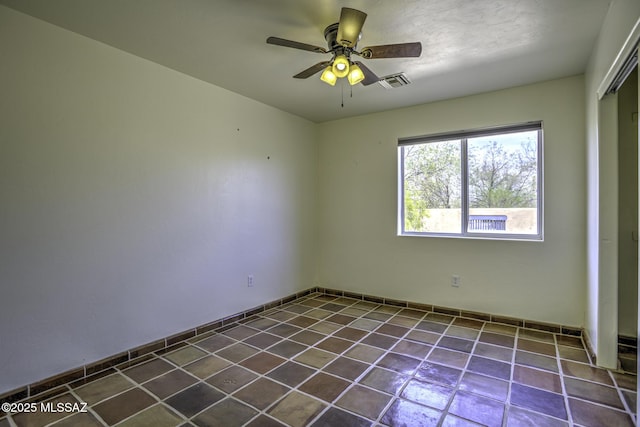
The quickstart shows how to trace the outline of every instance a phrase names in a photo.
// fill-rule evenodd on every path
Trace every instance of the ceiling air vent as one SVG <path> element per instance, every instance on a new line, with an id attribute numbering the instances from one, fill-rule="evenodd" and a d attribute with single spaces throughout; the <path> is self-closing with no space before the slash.
<path id="1" fill-rule="evenodd" d="M 387 89 L 397 88 L 402 86 L 409 85 L 410 81 L 407 76 L 403 73 L 394 74 L 382 77 L 379 81 L 380 85 L 381 85 Z"/>

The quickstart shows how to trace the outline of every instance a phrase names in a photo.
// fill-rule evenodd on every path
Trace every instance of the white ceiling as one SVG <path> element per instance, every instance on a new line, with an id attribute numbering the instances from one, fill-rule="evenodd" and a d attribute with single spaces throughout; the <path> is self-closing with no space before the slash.
<path id="1" fill-rule="evenodd" d="M 0 0 L 2 4 L 176 70 L 316 122 L 324 121 L 478 93 L 583 73 L 610 1 L 604 0 L 144 0 Z M 404 71 L 413 83 L 397 89 L 386 89 L 378 84 L 353 86 L 352 95 L 348 84 L 331 87 L 320 81 L 318 75 L 305 80 L 293 79 L 293 75 L 320 61 L 329 60 L 331 56 L 265 44 L 266 37 L 274 36 L 326 47 L 323 35 L 324 27 L 338 21 L 342 6 L 360 9 L 368 14 L 359 46 L 421 41 L 423 49 L 421 58 L 362 60 L 370 69 L 380 76 Z M 344 93 L 344 108 L 340 103 Z"/>

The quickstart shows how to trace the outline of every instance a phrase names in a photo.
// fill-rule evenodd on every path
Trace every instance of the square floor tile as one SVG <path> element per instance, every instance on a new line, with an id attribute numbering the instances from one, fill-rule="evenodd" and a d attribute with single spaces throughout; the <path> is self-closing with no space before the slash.
<path id="1" fill-rule="evenodd" d="M 270 333 L 285 338 L 296 333 L 300 332 L 302 329 L 298 327 L 284 323 L 281 323 L 267 330 Z"/>
<path id="2" fill-rule="evenodd" d="M 424 320 L 429 321 L 440 323 L 447 325 L 451 323 L 454 319 L 454 316 L 438 313 L 433 312 L 429 312 L 426 316 Z"/>
<path id="3" fill-rule="evenodd" d="M 465 353 L 447 349 L 438 347 L 434 347 L 427 359 L 431 362 L 447 365 L 461 369 L 465 367 L 467 363 L 470 356 L 468 353 Z"/>
<path id="4" fill-rule="evenodd" d="M 475 340 L 479 335 L 479 331 L 474 329 L 452 325 L 447 328 L 444 335 L 460 338 L 471 340 Z"/>
<path id="5" fill-rule="evenodd" d="M 296 326 L 303 328 L 306 328 L 311 325 L 319 321 L 318 320 L 318 319 L 310 317 L 304 316 L 298 316 L 287 321 L 287 323 Z"/>
<path id="6" fill-rule="evenodd" d="M 364 372 L 370 365 L 357 361 L 344 357 L 339 357 L 332 362 L 323 369 L 325 371 L 346 379 L 354 380 Z"/>
<path id="7" fill-rule="evenodd" d="M 566 420 L 567 416 L 564 400 L 562 395 L 522 385 L 517 383 L 513 383 L 511 392 L 510 403 L 514 405 L 529 409 L 547 415 Z"/>
<path id="8" fill-rule="evenodd" d="M 474 349 L 473 354 L 480 356 L 511 363 L 513 355 L 513 349 L 494 345 L 486 344 L 479 341 Z"/>
<path id="9" fill-rule="evenodd" d="M 177 365 L 181 366 L 194 361 L 203 357 L 207 355 L 207 353 L 200 349 L 193 346 L 187 346 L 179 349 L 166 354 L 163 357 L 171 361 Z"/>
<path id="10" fill-rule="evenodd" d="M 381 419 L 382 423 L 388 426 L 393 427 L 424 426 L 436 426 L 442 416 L 442 412 L 402 399 L 396 399 L 385 413 Z"/>
<path id="11" fill-rule="evenodd" d="M 564 380 L 566 391 L 569 396 L 577 397 L 594 402 L 603 404 L 612 407 L 624 410 L 624 408 L 617 391 L 615 388 L 603 385 L 574 378 L 565 378 Z"/>
<path id="12" fill-rule="evenodd" d="M 246 424 L 246 427 L 288 427 L 280 422 L 266 415 L 262 414 L 257 417 L 253 419 L 250 423 Z"/>
<path id="13" fill-rule="evenodd" d="M 470 353 L 474 345 L 474 341 L 467 340 L 448 336 L 443 336 L 436 346 L 450 349 L 467 353 Z"/>
<path id="14" fill-rule="evenodd" d="M 239 326 L 228 329 L 221 333 L 227 336 L 233 338 L 237 340 L 243 340 L 259 332 L 260 331 L 243 325 L 239 325 Z"/>
<path id="15" fill-rule="evenodd" d="M 569 425 L 566 421 L 562 421 L 555 418 L 549 417 L 536 412 L 529 411 L 515 406 L 510 406 L 508 411 L 507 426 L 530 427 L 568 427 Z"/>
<path id="16" fill-rule="evenodd" d="M 271 354 L 266 352 L 261 352 L 241 362 L 240 361 L 240 365 L 260 374 L 264 374 L 269 371 L 276 367 L 285 362 L 285 359 Z"/>
<path id="17" fill-rule="evenodd" d="M 429 353 L 432 347 L 431 346 L 403 339 L 398 342 L 395 346 L 391 348 L 391 351 L 420 359 L 424 359 Z"/>
<path id="18" fill-rule="evenodd" d="M 379 360 L 376 364 L 381 367 L 401 373 L 411 375 L 421 362 L 420 360 L 415 358 L 399 354 L 393 353 L 388 353 Z"/>
<path id="19" fill-rule="evenodd" d="M 455 389 L 446 386 L 413 379 L 408 383 L 402 392 L 401 397 L 419 404 L 442 410 L 447 406 L 450 399 L 453 396 Z"/>
<path id="20" fill-rule="evenodd" d="M 287 305 L 286 305 L 281 308 L 284 310 L 289 311 L 294 313 L 301 314 L 311 310 L 311 307 L 295 303 Z"/>
<path id="21" fill-rule="evenodd" d="M 282 337 L 281 337 L 264 332 L 255 335 L 248 338 L 243 341 L 244 343 L 260 349 L 264 349 L 269 347 L 274 344 L 282 340 Z"/>
<path id="22" fill-rule="evenodd" d="M 393 336 L 399 338 L 403 337 L 409 330 L 409 328 L 404 327 L 391 324 L 385 323 L 375 330 L 376 333 L 388 335 Z"/>
<path id="23" fill-rule="evenodd" d="M 513 381 L 526 385 L 543 389 L 557 393 L 562 393 L 562 386 L 560 376 L 554 373 L 540 370 L 518 365 L 515 365 L 513 372 Z"/>
<path id="24" fill-rule="evenodd" d="M 386 352 L 382 349 L 363 344 L 356 344 L 343 354 L 354 359 L 360 360 L 367 363 L 371 363 L 375 361 L 382 355 Z"/>
<path id="25" fill-rule="evenodd" d="M 224 335 L 217 334 L 205 339 L 200 341 L 196 343 L 197 346 L 211 352 L 215 352 L 237 342 L 237 341 Z"/>
<path id="26" fill-rule="evenodd" d="M 511 364 L 495 360 L 477 356 L 472 356 L 467 367 L 468 370 L 485 375 L 509 381 L 511 373 Z"/>
<path id="27" fill-rule="evenodd" d="M 342 325 L 347 325 L 356 320 L 356 318 L 351 316 L 349 316 L 342 314 L 335 314 L 325 319 L 326 321 L 336 323 Z"/>
<path id="28" fill-rule="evenodd" d="M 447 329 L 447 325 L 445 324 L 429 321 L 427 320 L 423 320 L 417 324 L 415 328 L 418 329 L 435 333 L 442 334 Z"/>
<path id="29" fill-rule="evenodd" d="M 325 310 L 319 309 L 314 309 L 312 310 L 311 310 L 305 314 L 307 317 L 311 317 L 320 320 L 324 319 L 334 314 L 333 312 Z"/>
<path id="30" fill-rule="evenodd" d="M 325 335 L 309 330 L 305 330 L 300 332 L 289 337 L 290 340 L 307 345 L 313 345 L 325 338 Z"/>
<path id="31" fill-rule="evenodd" d="M 351 383 L 340 378 L 320 372 L 309 379 L 299 387 L 299 390 L 319 398 L 330 403 L 343 392 Z"/>
<path id="32" fill-rule="evenodd" d="M 371 333 L 361 341 L 361 343 L 380 348 L 385 350 L 389 349 L 395 345 L 399 340 L 397 337 L 390 336 L 377 333 L 373 332 L 375 333 Z"/>
<path id="33" fill-rule="evenodd" d="M 480 336 L 479 341 L 484 343 L 496 345 L 504 347 L 513 348 L 515 341 L 515 337 L 491 332 L 482 332 Z"/>
<path id="34" fill-rule="evenodd" d="M 572 347 L 558 346 L 558 353 L 560 358 L 588 364 L 590 363 L 586 350 Z"/>
<path id="35" fill-rule="evenodd" d="M 415 374 L 416 378 L 422 379 L 427 381 L 434 382 L 454 387 L 456 386 L 461 376 L 462 370 L 457 369 L 446 366 L 428 362 L 424 362 L 418 369 Z"/>
<path id="36" fill-rule="evenodd" d="M 232 398 L 227 398 L 210 407 L 192 420 L 197 426 L 210 427 L 241 427 L 259 413 L 254 409 Z"/>
<path id="37" fill-rule="evenodd" d="M 578 378 L 596 382 L 607 385 L 612 386 L 613 382 L 607 370 L 580 363 L 565 360 L 561 360 L 561 364 L 564 376 L 570 376 Z"/>
<path id="38" fill-rule="evenodd" d="M 420 343 L 429 344 L 433 345 L 433 344 L 437 343 L 441 336 L 441 335 L 435 333 L 424 331 L 417 330 L 413 330 L 407 334 L 404 338 L 410 340 L 415 341 Z"/>
<path id="39" fill-rule="evenodd" d="M 116 373 L 89 383 L 78 388 L 75 391 L 83 401 L 91 405 L 93 405 L 109 397 L 111 397 L 134 386 L 134 385 L 131 381 L 120 374 Z"/>
<path id="40" fill-rule="evenodd" d="M 559 372 L 557 359 L 542 355 L 518 350 L 516 353 L 515 362 L 518 364 L 537 368 L 547 370 L 558 373 Z"/>
<path id="41" fill-rule="evenodd" d="M 492 399 L 487 398 L 474 395 L 460 390 L 456 394 L 449 408 L 449 413 L 459 416 L 466 419 L 480 423 L 489 427 L 501 427 L 504 413 L 504 404 Z"/>
<path id="42" fill-rule="evenodd" d="M 338 357 L 336 354 L 314 348 L 310 348 L 297 356 L 293 359 L 296 361 L 315 368 L 322 368 L 333 360 Z"/>
<path id="43" fill-rule="evenodd" d="M 141 427 L 145 426 L 164 427 L 173 427 L 178 425 L 182 422 L 182 418 L 172 411 L 160 404 L 157 404 L 137 414 L 117 426 L 120 427 Z"/>
<path id="44" fill-rule="evenodd" d="M 311 426 L 314 427 L 334 427 L 338 426 L 359 427 L 366 427 L 371 426 L 371 422 L 365 419 L 342 410 L 338 408 L 332 407 L 320 416 Z"/>
<path id="45" fill-rule="evenodd" d="M 261 410 L 265 409 L 279 399 L 291 389 L 266 378 L 260 378 L 235 393 L 234 397 L 255 407 Z"/>
<path id="46" fill-rule="evenodd" d="M 161 399 L 163 399 L 199 381 L 193 376 L 181 370 L 174 370 L 160 376 L 142 385 L 145 388 Z"/>
<path id="47" fill-rule="evenodd" d="M 156 400 L 148 394 L 139 388 L 135 388 L 119 395 L 111 398 L 93 407 L 96 413 L 106 422 L 111 425 L 116 423 L 155 404 Z"/>
<path id="48" fill-rule="evenodd" d="M 398 315 L 412 318 L 416 319 L 420 319 L 426 316 L 427 312 L 422 310 L 419 310 L 411 308 L 403 308 L 398 314 Z"/>
<path id="49" fill-rule="evenodd" d="M 508 394 L 509 382 L 495 378 L 486 376 L 471 372 L 468 372 L 464 374 L 459 387 L 460 390 L 493 398 L 497 400 L 505 401 Z"/>
<path id="50" fill-rule="evenodd" d="M 355 385 L 340 397 L 336 403 L 336 405 L 367 418 L 375 420 L 390 400 L 392 396 L 361 386 Z"/>
<path id="51" fill-rule="evenodd" d="M 368 333 L 360 329 L 349 327 L 343 327 L 343 328 L 335 332 L 333 336 L 353 341 L 357 341 L 364 337 Z"/>
<path id="52" fill-rule="evenodd" d="M 288 340 L 284 340 L 267 349 L 269 352 L 281 356 L 285 358 L 290 358 L 302 352 L 308 348 L 307 345 Z"/>
<path id="53" fill-rule="evenodd" d="M 330 337 L 318 343 L 315 347 L 332 352 L 338 354 L 343 352 L 353 345 L 353 342 L 339 338 Z"/>
<path id="54" fill-rule="evenodd" d="M 263 331 L 270 328 L 278 323 L 277 321 L 272 319 L 262 317 L 257 319 L 246 323 L 246 325 L 252 328 L 258 329 Z"/>
<path id="55" fill-rule="evenodd" d="M 285 384 L 291 387 L 295 387 L 301 383 L 317 371 L 315 370 L 297 363 L 289 361 L 281 365 L 273 370 L 267 375 L 268 377 Z"/>
<path id="56" fill-rule="evenodd" d="M 396 394 L 411 377 L 408 375 L 401 374 L 384 369 L 378 368 L 372 368 L 360 381 L 360 383 L 385 392 L 391 394 Z"/>
<path id="57" fill-rule="evenodd" d="M 484 427 L 484 425 L 473 422 L 450 414 L 446 414 L 444 419 L 440 427 Z"/>
<path id="58" fill-rule="evenodd" d="M 546 355 L 548 356 L 555 357 L 556 355 L 556 349 L 555 344 L 547 343 L 519 338 L 517 346 L 518 349 Z"/>
<path id="59" fill-rule="evenodd" d="M 551 344 L 555 343 L 554 336 L 553 334 L 548 332 L 537 330 L 532 329 L 520 328 L 519 333 L 519 337 L 522 338 L 550 343 Z"/>
<path id="60" fill-rule="evenodd" d="M 486 322 L 483 331 L 495 332 L 497 333 L 514 336 L 518 330 L 518 328 L 514 326 L 497 323 Z"/>
<path id="61" fill-rule="evenodd" d="M 216 351 L 216 355 L 235 363 L 239 362 L 257 353 L 259 350 L 249 345 L 242 343 L 237 343 L 217 352 Z"/>
<path id="62" fill-rule="evenodd" d="M 452 325 L 481 330 L 485 322 L 478 320 L 461 317 L 455 317 L 452 323 Z"/>
<path id="63" fill-rule="evenodd" d="M 633 427 L 634 424 L 630 416 L 624 412 L 602 406 L 590 404 L 584 401 L 571 398 L 569 400 L 569 407 L 571 411 L 574 422 L 586 427 L 614 426 L 619 427 Z"/>
<path id="64" fill-rule="evenodd" d="M 585 348 L 582 340 L 581 337 L 557 334 L 556 336 L 556 340 L 558 345 L 562 345 L 579 348 Z"/>
<path id="65" fill-rule="evenodd" d="M 251 371 L 237 365 L 233 365 L 214 375 L 206 381 L 209 384 L 226 393 L 232 393 L 255 379 L 257 375 Z"/>
<path id="66" fill-rule="evenodd" d="M 358 319 L 353 322 L 349 325 L 352 327 L 368 331 L 372 331 L 377 328 L 382 324 L 380 321 L 377 321 L 369 319 Z"/>
<path id="67" fill-rule="evenodd" d="M 148 362 L 129 368 L 123 371 L 123 373 L 137 382 L 140 383 L 144 382 L 152 378 L 174 369 L 175 367 L 169 363 L 161 359 L 153 359 Z M 203 355 L 207 354 L 199 350 L 198 350 Z"/>
<path id="68" fill-rule="evenodd" d="M 293 427 L 302 427 L 307 425 L 327 406 L 319 400 L 310 397 L 295 391 L 293 391 L 286 396 L 271 409 L 267 412 L 272 416 Z"/>
<path id="69" fill-rule="evenodd" d="M 387 323 L 394 325 L 403 326 L 403 327 L 412 328 L 419 323 L 420 319 L 407 317 L 400 315 L 396 315 L 387 321 Z"/>
<path id="70" fill-rule="evenodd" d="M 373 312 L 368 313 L 362 317 L 366 319 L 376 320 L 381 322 L 385 322 L 389 320 L 393 315 L 388 313 L 384 313 L 375 311 Z"/>
<path id="71" fill-rule="evenodd" d="M 202 379 L 206 378 L 220 371 L 225 368 L 231 364 L 230 362 L 222 358 L 212 355 L 211 356 L 207 356 L 192 363 L 185 366 L 184 367 L 185 370 Z"/>
<path id="72" fill-rule="evenodd" d="M 616 372 L 612 372 L 612 375 L 618 387 L 629 390 L 635 391 L 637 386 L 637 376 L 635 375 L 628 374 Z"/>
<path id="73" fill-rule="evenodd" d="M 328 335 L 340 329 L 341 329 L 342 325 L 325 321 L 321 321 L 309 327 L 309 329 L 318 332 L 322 334 Z"/>
<path id="74" fill-rule="evenodd" d="M 225 397 L 225 395 L 207 384 L 198 383 L 167 399 L 166 403 L 187 417 L 191 417 L 208 407 L 212 405 Z"/>

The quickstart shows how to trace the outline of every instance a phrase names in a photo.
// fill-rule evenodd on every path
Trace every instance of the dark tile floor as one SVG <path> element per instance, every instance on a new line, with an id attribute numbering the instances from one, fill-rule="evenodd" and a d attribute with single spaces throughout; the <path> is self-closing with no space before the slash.
<path id="1" fill-rule="evenodd" d="M 428 312 L 316 294 L 250 318 L 221 332 L 212 332 L 112 369 L 90 383 L 78 382 L 66 385 L 64 393 L 52 399 L 53 403 L 87 402 L 88 413 L 16 413 L 0 420 L 0 427 L 15 426 L 217 426 L 423 426 L 635 426 L 636 375 L 609 371 L 592 366 L 580 338 Z"/>

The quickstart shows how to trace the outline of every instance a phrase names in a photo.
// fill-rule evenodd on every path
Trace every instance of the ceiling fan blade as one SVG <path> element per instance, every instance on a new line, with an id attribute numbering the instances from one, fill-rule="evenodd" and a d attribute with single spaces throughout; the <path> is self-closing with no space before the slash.
<path id="1" fill-rule="evenodd" d="M 362 81 L 361 83 L 365 86 L 366 86 L 370 85 L 379 81 L 380 79 L 377 75 L 364 65 L 363 63 L 356 61 L 355 64 L 359 66 L 361 69 L 365 77 Z"/>
<path id="2" fill-rule="evenodd" d="M 325 62 L 321 62 L 314 65 L 308 68 L 293 76 L 295 78 L 301 79 L 305 79 L 308 78 L 322 70 L 331 64 L 330 60 Z"/>
<path id="3" fill-rule="evenodd" d="M 265 41 L 269 44 L 277 45 L 287 47 L 309 51 L 319 53 L 327 53 L 327 50 L 321 47 L 316 46 L 308 44 L 275 37 L 270 37 Z"/>
<path id="4" fill-rule="evenodd" d="M 371 46 L 363 48 L 361 52 L 361 56 L 368 59 L 387 58 L 418 57 L 421 55 L 422 47 L 420 42 L 413 42 L 411 43 L 393 44 L 385 45 Z"/>
<path id="5" fill-rule="evenodd" d="M 343 7 L 341 12 L 336 41 L 341 45 L 347 47 L 354 47 L 357 43 L 364 23 L 367 16 L 367 14 L 355 9 Z"/>

